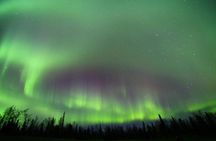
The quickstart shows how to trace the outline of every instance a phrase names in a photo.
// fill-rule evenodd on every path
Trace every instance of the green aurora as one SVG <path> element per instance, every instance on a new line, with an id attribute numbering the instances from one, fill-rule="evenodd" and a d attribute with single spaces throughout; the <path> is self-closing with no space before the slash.
<path id="1" fill-rule="evenodd" d="M 216 30 L 216 3 L 212 0 L 126 0 L 122 1 L 110 0 L 0 0 L 0 114 L 6 108 L 13 105 L 23 109 L 29 108 L 32 113 L 43 117 L 52 116 L 59 118 L 65 110 L 67 122 L 75 122 L 83 124 L 91 123 L 119 123 L 137 120 L 155 120 L 160 113 L 165 118 L 199 110 L 216 112 Z"/>

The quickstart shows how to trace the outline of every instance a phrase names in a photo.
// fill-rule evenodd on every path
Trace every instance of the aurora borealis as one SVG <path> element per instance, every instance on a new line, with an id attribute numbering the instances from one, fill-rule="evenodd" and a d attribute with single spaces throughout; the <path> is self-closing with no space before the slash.
<path id="1" fill-rule="evenodd" d="M 216 108 L 216 6 L 215 0 L 126 0 L 122 1 L 114 0 L 0 0 L 0 114 L 8 107 L 14 105 L 20 108 L 29 108 L 32 113 L 42 116 L 53 116 L 58 118 L 65 111 L 67 121 L 81 123 L 119 123 L 137 120 L 155 120 L 160 113 L 165 118 L 199 110 L 215 112 Z"/>

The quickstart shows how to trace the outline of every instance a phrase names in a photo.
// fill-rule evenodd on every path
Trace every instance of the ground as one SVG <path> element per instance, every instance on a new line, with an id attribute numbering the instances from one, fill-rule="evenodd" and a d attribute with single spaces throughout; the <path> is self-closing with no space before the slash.
<path id="1" fill-rule="evenodd" d="M 32 137 L 15 137 L 5 136 L 1 136 L 0 139 L 2 141 L 16 141 L 14 140 L 19 141 L 78 141 L 80 140 L 72 139 L 60 139 L 48 138 Z M 175 138 L 170 138 L 154 139 L 150 139 L 146 141 L 215 141 L 216 139 L 214 138 L 206 137 L 208 138 L 200 137 L 185 137 L 185 138 L 178 140 Z M 139 141 L 140 140 L 129 140 L 127 141 Z M 141 140 L 140 141 L 143 140 L 144 139 L 139 139 Z"/>

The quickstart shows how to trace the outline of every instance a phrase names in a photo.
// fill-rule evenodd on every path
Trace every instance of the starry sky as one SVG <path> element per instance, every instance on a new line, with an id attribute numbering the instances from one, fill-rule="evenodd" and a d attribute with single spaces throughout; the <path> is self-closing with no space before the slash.
<path id="1" fill-rule="evenodd" d="M 166 118 L 200 110 L 216 112 L 216 10 L 216 2 L 212 0 L 128 0 L 121 1 L 111 0 L 0 0 L 0 114 L 6 108 L 13 105 L 22 109 L 29 108 L 32 113 L 41 117 L 53 116 L 59 118 L 65 110 L 66 114 L 66 122 L 74 122 L 82 124 L 109 123 L 120 123 L 138 120 L 156 120 L 159 114 Z"/>

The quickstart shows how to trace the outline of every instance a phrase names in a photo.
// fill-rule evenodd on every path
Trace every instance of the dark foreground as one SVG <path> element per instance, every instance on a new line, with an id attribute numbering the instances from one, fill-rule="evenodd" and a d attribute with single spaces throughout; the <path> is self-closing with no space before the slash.
<path id="1" fill-rule="evenodd" d="M 122 141 L 124 141 L 124 140 L 129 141 L 216 141 L 216 138 L 210 137 L 197 137 L 193 136 L 195 137 L 185 137 L 179 138 L 175 137 L 171 138 L 172 137 L 168 138 L 163 138 L 147 139 L 126 139 L 122 140 Z M 0 136 L 0 140 L 3 141 L 79 141 L 79 139 L 64 139 L 52 138 L 36 137 L 24 137 L 18 136 L 20 137 L 14 136 Z M 94 140 L 95 141 L 102 141 L 107 139 L 92 139 L 92 141 Z M 121 140 L 121 139 L 118 139 L 118 141 L 121 141 Z M 88 140 L 87 138 L 86 140 Z"/>
<path id="2" fill-rule="evenodd" d="M 127 140 L 134 141 L 138 140 L 157 141 L 216 141 L 216 113 L 211 113 L 203 112 L 194 113 L 186 119 L 174 118 L 174 117 L 168 120 L 163 119 L 159 114 L 158 122 L 156 121 L 149 123 L 140 122 L 139 124 L 133 124 L 127 125 L 123 124 L 119 125 L 103 125 L 81 126 L 77 124 L 73 123 L 73 124 L 70 123 L 64 124 L 65 112 L 58 122 L 54 118 L 50 118 L 42 120 L 38 120 L 38 118 L 33 118 L 29 116 L 26 110 L 22 111 L 18 110 L 14 107 L 10 107 L 4 111 L 6 112 L 1 116 L 0 114 L 0 141 L 4 141 L 5 140 L 10 141 L 14 140 L 19 141 L 29 141 L 33 140 L 49 141 L 47 140 L 56 141 L 62 141 L 87 140 Z"/>

